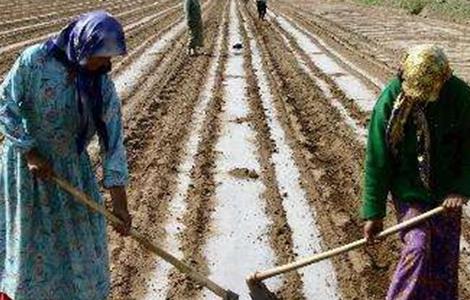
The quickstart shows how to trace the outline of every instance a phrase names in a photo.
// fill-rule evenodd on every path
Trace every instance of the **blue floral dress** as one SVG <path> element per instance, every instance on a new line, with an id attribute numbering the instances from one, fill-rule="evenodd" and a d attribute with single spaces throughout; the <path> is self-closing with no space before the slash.
<path id="1" fill-rule="evenodd" d="M 57 174 L 64 178 L 99 202 L 103 203 L 87 151 L 78 154 L 76 143 L 79 116 L 75 86 L 64 66 L 55 59 L 47 55 L 43 44 L 33 46 L 24 51 L 0 87 L 0 131 L 5 137 L 1 152 L 0 179 L 0 290 L 15 300 L 102 300 L 107 298 L 109 287 L 109 276 L 106 226 L 104 218 L 76 202 L 66 193 L 53 184 L 33 177 L 26 166 L 25 153 L 34 147 L 49 160 Z M 107 75 L 103 75 L 102 88 L 104 108 L 103 116 L 108 135 L 108 146 L 106 151 L 102 151 L 104 182 L 105 187 L 126 185 L 128 178 L 126 154 L 124 149 L 120 102 L 112 82 Z M 88 133 L 88 144 L 96 132 L 92 125 Z"/>

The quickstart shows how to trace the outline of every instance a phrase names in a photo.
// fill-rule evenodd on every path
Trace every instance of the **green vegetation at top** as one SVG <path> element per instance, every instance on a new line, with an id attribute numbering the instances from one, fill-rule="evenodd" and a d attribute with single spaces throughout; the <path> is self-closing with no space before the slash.
<path id="1" fill-rule="evenodd" d="M 357 2 L 370 5 L 377 5 L 388 6 L 405 9 L 410 13 L 416 15 L 425 15 L 439 17 L 461 22 L 470 22 L 470 0 L 354 0 Z"/>

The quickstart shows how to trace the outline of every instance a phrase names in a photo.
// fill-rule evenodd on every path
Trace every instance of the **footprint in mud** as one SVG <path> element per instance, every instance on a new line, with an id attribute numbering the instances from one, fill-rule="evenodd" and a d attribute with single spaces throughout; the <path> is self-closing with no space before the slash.
<path id="1" fill-rule="evenodd" d="M 239 179 L 245 179 L 247 180 L 252 179 L 258 179 L 259 177 L 258 173 L 256 171 L 248 169 L 249 168 L 237 168 L 233 169 L 228 173 L 232 176 Z"/>

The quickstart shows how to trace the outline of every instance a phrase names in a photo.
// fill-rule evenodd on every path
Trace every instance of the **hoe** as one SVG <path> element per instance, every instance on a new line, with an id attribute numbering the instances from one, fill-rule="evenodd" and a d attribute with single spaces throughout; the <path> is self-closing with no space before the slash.
<path id="1" fill-rule="evenodd" d="M 275 300 L 280 299 L 273 293 L 272 293 L 262 281 L 266 279 L 304 267 L 321 261 L 347 252 L 364 246 L 367 242 L 365 238 L 364 238 L 348 244 L 322 253 L 316 254 L 285 265 L 252 274 L 246 280 L 248 286 L 250 291 L 250 295 L 253 300 Z M 444 208 L 440 206 L 427 212 L 391 227 L 383 231 L 377 235 L 377 238 L 382 239 L 403 230 L 414 226 L 434 216 L 443 212 Z"/>
<path id="2" fill-rule="evenodd" d="M 198 272 L 190 266 L 179 260 L 175 257 L 147 239 L 141 234 L 133 229 L 131 229 L 128 235 L 138 242 L 149 251 L 157 255 L 174 266 L 180 271 L 188 275 L 192 279 L 202 286 L 206 287 L 216 295 L 225 300 L 236 300 L 240 297 L 231 291 L 223 288 Z M 87 196 L 87 195 L 78 190 L 63 179 L 53 176 L 52 181 L 75 198 L 79 202 L 83 204 L 93 211 L 100 213 L 106 217 L 109 221 L 115 225 L 122 225 L 122 221 L 110 212 Z"/>

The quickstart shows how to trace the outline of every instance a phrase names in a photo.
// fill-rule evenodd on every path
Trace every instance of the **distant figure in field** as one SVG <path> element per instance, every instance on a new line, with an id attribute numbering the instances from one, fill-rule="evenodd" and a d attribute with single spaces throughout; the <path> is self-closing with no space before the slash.
<path id="1" fill-rule="evenodd" d="M 199 0 L 185 0 L 185 10 L 187 22 L 189 33 L 188 50 L 190 55 L 193 56 L 198 54 L 198 48 L 203 47 L 203 24 L 201 14 L 201 8 Z"/>
<path id="2" fill-rule="evenodd" d="M 257 0 L 257 7 L 259 18 L 260 19 L 264 21 L 267 10 L 267 0 Z"/>

